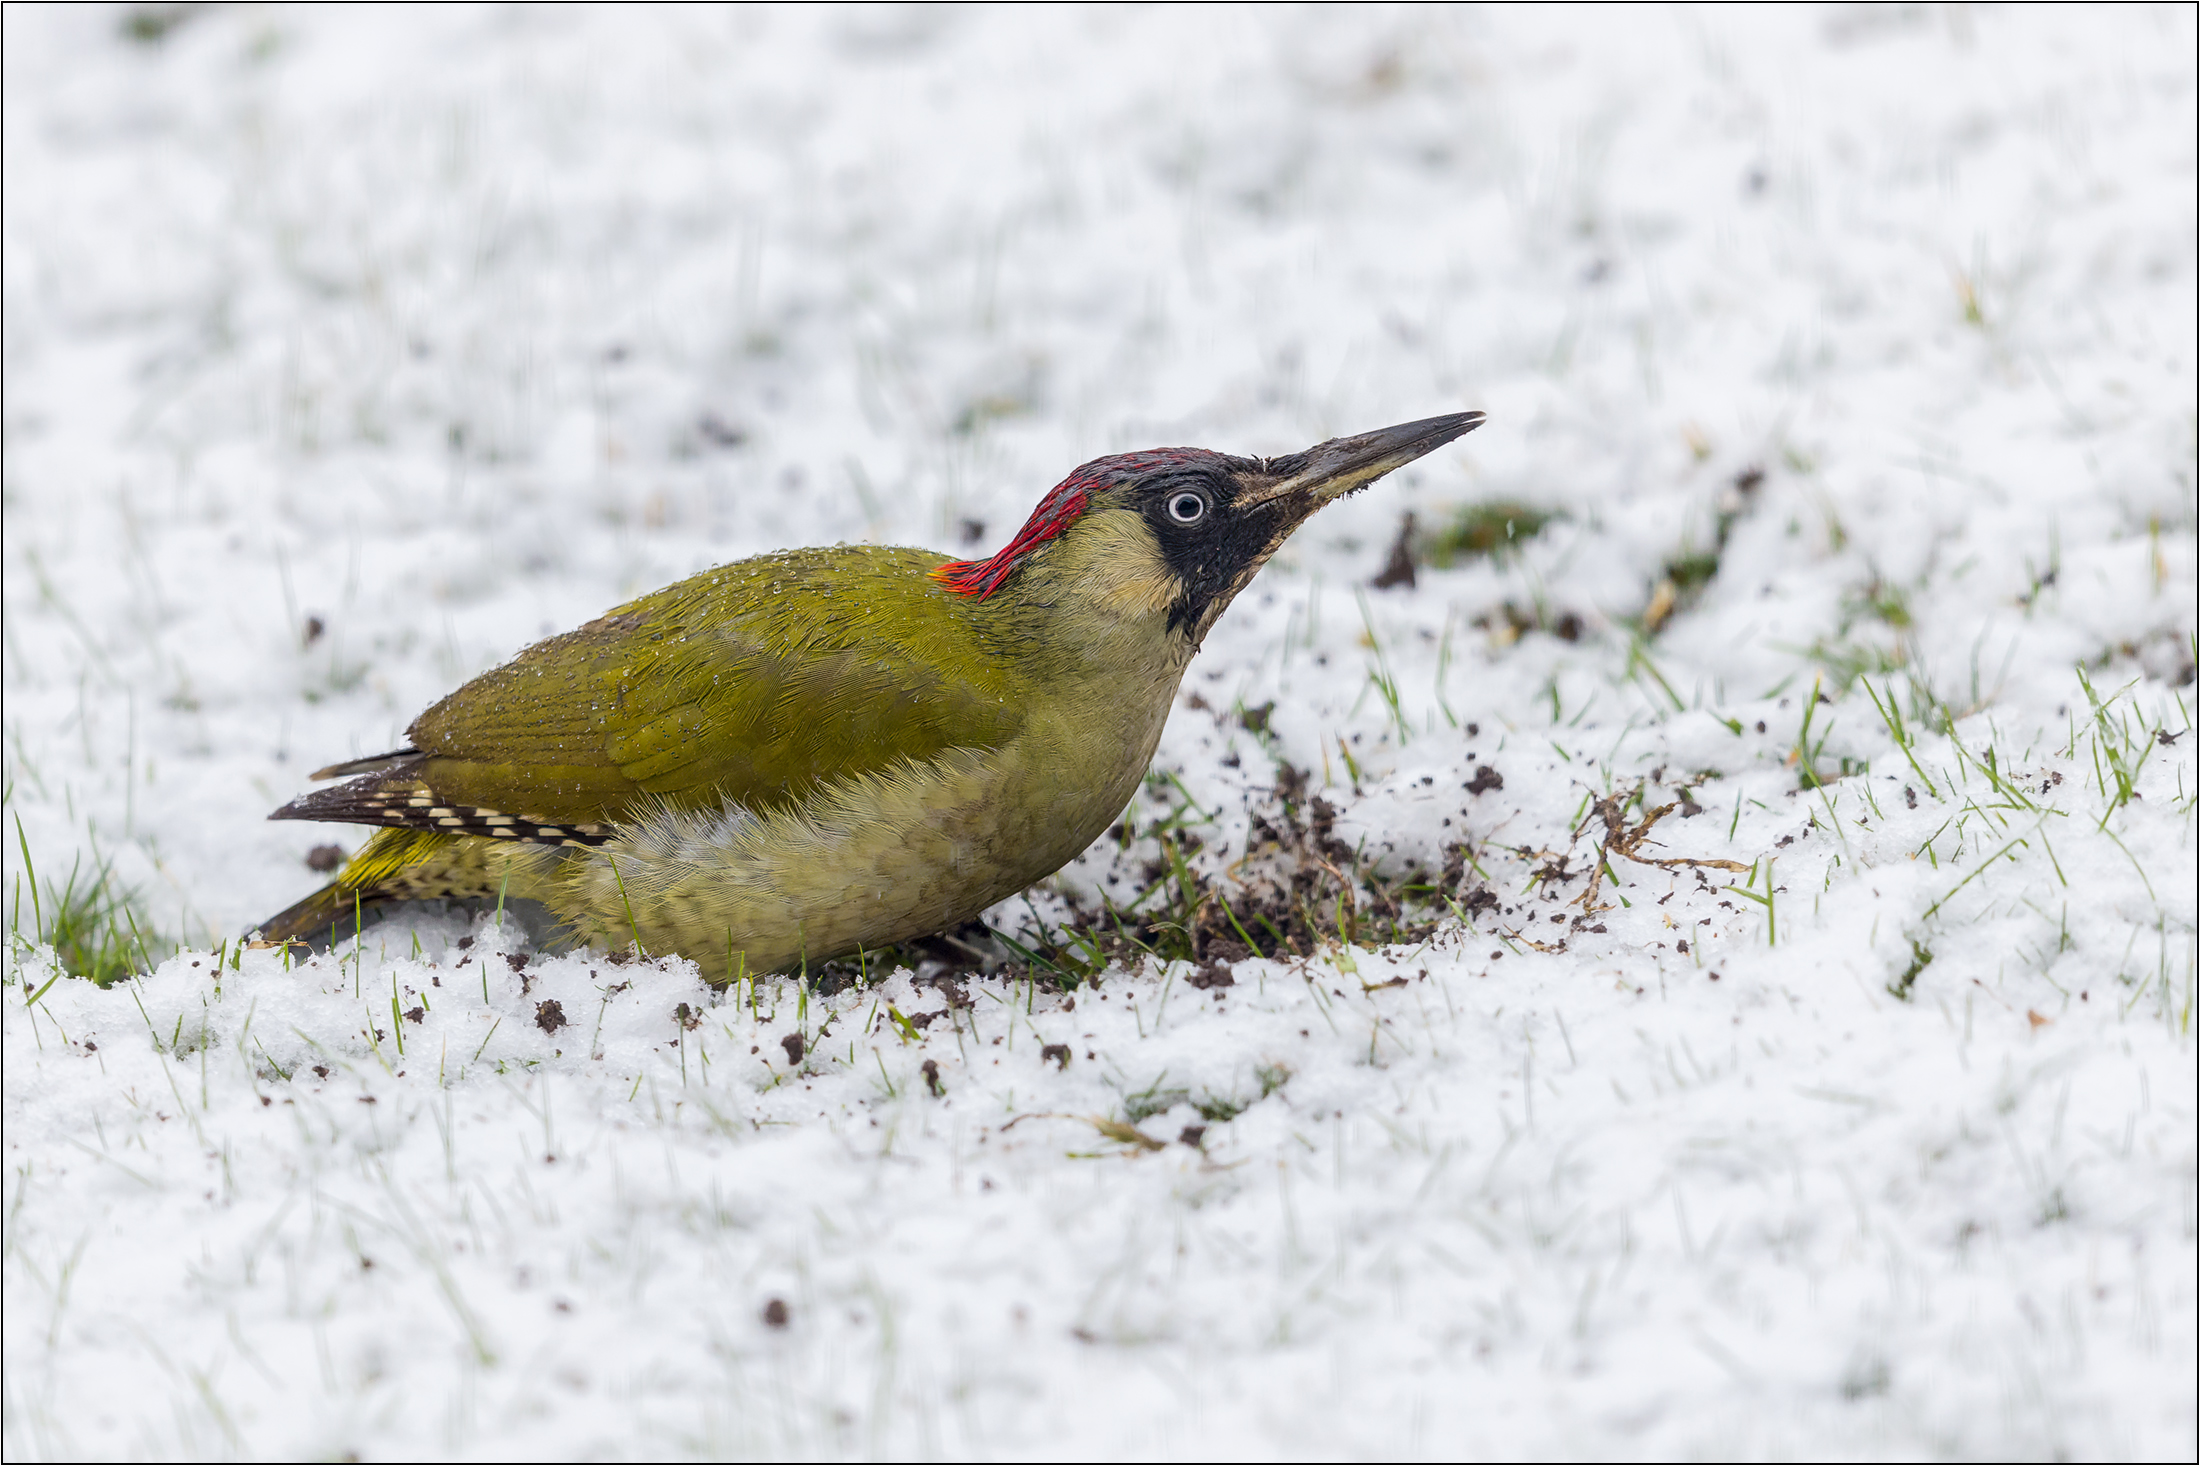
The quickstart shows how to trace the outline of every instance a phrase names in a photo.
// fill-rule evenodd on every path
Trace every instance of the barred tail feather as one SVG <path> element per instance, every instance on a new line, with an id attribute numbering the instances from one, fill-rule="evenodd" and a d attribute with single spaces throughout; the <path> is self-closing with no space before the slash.
<path id="1" fill-rule="evenodd" d="M 440 833 L 476 835 L 499 840 L 581 847 L 600 845 L 612 836 L 609 826 L 591 822 L 561 824 L 474 805 L 449 803 L 420 777 L 426 755 L 394 754 L 320 771 L 315 777 L 366 769 L 364 773 L 341 784 L 300 795 L 272 813 L 269 819 L 353 823 Z"/>
<path id="2" fill-rule="evenodd" d="M 362 920 L 366 909 L 378 904 L 337 881 L 259 924 L 260 939 L 271 942 L 303 942 L 319 945 L 340 939 Z"/>
<path id="3" fill-rule="evenodd" d="M 569 852 L 561 847 L 537 843 L 515 844 L 438 831 L 386 828 L 377 831 L 346 864 L 333 883 L 261 924 L 264 940 L 321 942 L 350 935 L 369 912 L 391 901 L 533 899 L 547 873 L 556 869 Z"/>

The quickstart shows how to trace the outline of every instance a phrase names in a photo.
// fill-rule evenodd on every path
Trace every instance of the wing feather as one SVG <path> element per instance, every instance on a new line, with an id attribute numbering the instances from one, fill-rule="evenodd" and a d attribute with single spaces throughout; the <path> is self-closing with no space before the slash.
<path id="1" fill-rule="evenodd" d="M 999 748 L 1021 727 L 1023 702 L 1011 673 L 980 652 L 976 604 L 938 588 L 926 575 L 941 558 L 923 551 L 837 547 L 768 556 L 706 572 L 527 649 L 429 708 L 408 730 L 415 750 L 338 768 L 364 777 L 296 800 L 277 815 L 460 831 L 451 820 L 499 816 L 559 832 L 618 823 L 643 806 L 698 809 L 733 801 L 756 808 L 797 803 L 826 783 L 930 758 L 949 747 Z"/>

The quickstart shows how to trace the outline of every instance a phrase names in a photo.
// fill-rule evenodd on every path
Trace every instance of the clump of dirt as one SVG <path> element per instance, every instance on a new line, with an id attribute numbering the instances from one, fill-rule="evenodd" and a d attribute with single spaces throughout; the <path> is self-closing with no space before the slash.
<path id="1" fill-rule="evenodd" d="M 1336 944 L 1410 943 L 1425 939 L 1460 912 L 1455 902 L 1472 857 L 1463 841 L 1454 845 L 1440 874 L 1412 865 L 1400 873 L 1386 873 L 1337 834 L 1338 808 L 1311 790 L 1308 772 L 1287 763 L 1278 766 L 1276 783 L 1250 810 L 1246 849 L 1223 876 L 1194 860 L 1206 847 L 1195 831 L 1164 827 L 1151 835 L 1153 854 L 1136 865 L 1143 893 L 1128 903 L 1104 898 L 1096 907 L 1069 895 L 1070 920 L 1039 931 L 1037 942 L 995 939 L 1012 948 L 1015 974 L 1063 989 L 1093 978 L 1112 963 L 1154 958 L 1192 963 L 1191 987 L 1213 993 L 1234 985 L 1231 964 L 1256 957 L 1308 956 Z M 1483 891 L 1465 898 L 1476 912 L 1495 902 Z"/>
<path id="2" fill-rule="evenodd" d="M 1449 927 L 1493 925 L 1498 934 L 1537 951 L 1562 952 L 1574 932 L 1600 933 L 1604 882 L 1626 863 L 1679 871 L 1747 871 L 1736 862 L 1660 855 L 1651 833 L 1664 819 L 1702 813 L 1688 779 L 1670 803 L 1650 808 L 1643 784 L 1594 799 L 1563 850 L 1457 840 L 1445 846 L 1441 868 L 1376 859 L 1338 836 L 1339 808 L 1312 788 L 1308 770 L 1279 763 L 1273 787 L 1252 797 L 1245 848 L 1224 866 L 1199 833 L 1164 821 L 1141 832 L 1128 821 L 1115 830 L 1116 873 L 1135 876 L 1137 895 L 1124 901 L 1104 894 L 1097 903 L 1068 891 L 1054 891 L 1068 917 L 1009 933 L 976 922 L 812 971 L 809 979 L 826 992 L 867 983 L 903 968 L 944 995 L 949 1011 L 968 1006 L 967 978 L 1003 977 L 1063 994 L 1098 978 L 1112 965 L 1156 960 L 1190 964 L 1187 985 L 1220 1001 L 1235 982 L 1232 965 L 1253 958 L 1308 957 L 1335 946 L 1413 945 Z M 1478 761 L 1461 797 L 1463 812 L 1505 785 L 1496 768 Z M 1541 938 L 1526 929 L 1528 902 L 1552 901 L 1579 910 L 1539 918 Z M 905 1020 L 915 1027 L 947 1014 L 934 1011 Z M 1524 890 L 1501 896 L 1513 876 L 1525 876 Z M 1067 1048 L 1045 1056 L 1067 1063 Z"/>
<path id="3" fill-rule="evenodd" d="M 1540 631 L 1568 642 L 1579 642 L 1588 626 L 1577 612 L 1536 605 L 1525 608 L 1508 599 L 1495 614 L 1485 612 L 1474 617 L 1470 624 L 1489 632 L 1497 643 L 1509 645 L 1530 631 Z"/>

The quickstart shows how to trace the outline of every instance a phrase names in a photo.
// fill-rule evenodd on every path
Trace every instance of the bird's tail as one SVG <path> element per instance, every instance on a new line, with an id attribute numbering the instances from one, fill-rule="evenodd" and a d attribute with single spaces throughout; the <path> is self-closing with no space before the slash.
<path id="1" fill-rule="evenodd" d="M 397 828 L 380 828 L 346 864 L 334 882 L 260 924 L 261 939 L 319 944 L 345 937 L 364 924 L 367 913 L 388 902 L 405 900 L 531 898 L 536 894 L 532 865 L 564 854 L 558 847 L 520 846 L 443 832 Z"/>
<path id="2" fill-rule="evenodd" d="M 356 926 L 363 928 L 366 912 L 381 904 L 337 880 L 258 925 L 260 939 L 269 942 L 300 942 L 318 946 L 339 940 Z"/>

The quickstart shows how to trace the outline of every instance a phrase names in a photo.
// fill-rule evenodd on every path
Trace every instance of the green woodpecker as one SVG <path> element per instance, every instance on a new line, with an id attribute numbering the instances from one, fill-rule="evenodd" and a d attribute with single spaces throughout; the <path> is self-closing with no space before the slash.
<path id="1" fill-rule="evenodd" d="M 1254 459 L 1189 448 L 1099 457 L 1050 491 L 1008 546 L 985 560 L 948 562 L 920 549 L 850 546 L 777 552 L 706 571 L 529 648 L 433 705 L 408 728 L 408 747 L 317 771 L 347 782 L 297 798 L 270 817 L 381 826 L 326 888 L 262 924 L 266 940 L 321 939 L 365 906 L 406 899 L 529 899 L 546 905 L 572 940 L 687 955 L 717 982 L 889 945 L 953 926 L 1063 867 L 1120 817 L 1147 769 L 1180 680 L 1211 625 L 1289 535 L 1320 507 L 1471 431 L 1484 415 L 1469 411 L 1334 440 L 1284 458 Z"/>

